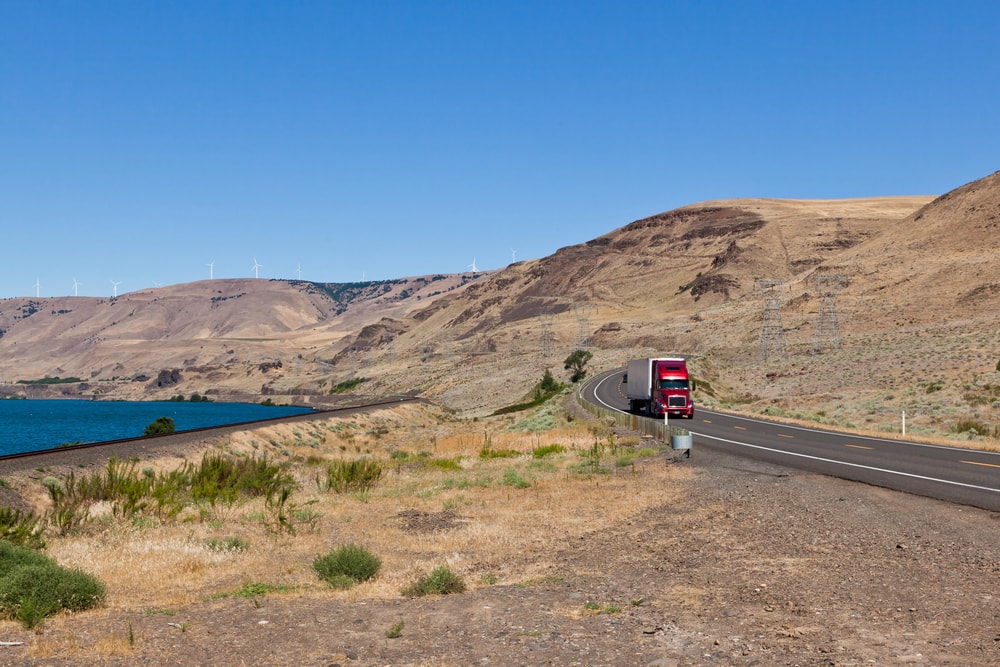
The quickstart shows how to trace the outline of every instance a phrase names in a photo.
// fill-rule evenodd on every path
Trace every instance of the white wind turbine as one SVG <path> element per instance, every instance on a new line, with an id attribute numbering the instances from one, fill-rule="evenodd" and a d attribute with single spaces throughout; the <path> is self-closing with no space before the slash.
<path id="1" fill-rule="evenodd" d="M 213 261 L 207 264 L 207 265 L 210 269 L 210 280 L 214 279 L 214 259 Z"/>
<path id="2" fill-rule="evenodd" d="M 264 267 L 258 263 L 256 257 L 254 257 L 253 260 L 253 269 L 255 274 L 255 278 L 259 278 L 259 268 L 260 268 Z"/>
<path id="3" fill-rule="evenodd" d="M 297 278 L 300 282 L 301 280 L 301 266 L 300 262 L 297 266 Z"/>
<path id="4" fill-rule="evenodd" d="M 516 263 L 516 250 L 512 248 L 511 251 L 512 260 L 511 264 Z"/>
<path id="5" fill-rule="evenodd" d="M 73 279 L 74 297 L 78 297 L 78 289 L 80 285 L 80 284 L 75 278 Z"/>
<path id="6" fill-rule="evenodd" d="M 36 298 L 40 298 L 40 281 L 37 277 L 36 280 L 35 286 L 36 290 Z"/>
<path id="7" fill-rule="evenodd" d="M 117 288 L 121 283 L 121 281 L 117 281 L 111 280 L 110 282 L 112 283 L 113 287 L 113 298 L 117 298 Z"/>
<path id="8" fill-rule="evenodd" d="M 474 274 L 478 272 L 475 257 L 472 262 L 468 267 L 471 271 Z"/>

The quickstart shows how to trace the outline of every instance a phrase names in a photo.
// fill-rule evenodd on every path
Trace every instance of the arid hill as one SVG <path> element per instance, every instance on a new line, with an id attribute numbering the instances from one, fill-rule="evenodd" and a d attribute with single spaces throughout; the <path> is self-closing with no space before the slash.
<path id="1" fill-rule="evenodd" d="M 1000 291 L 1000 171 L 943 195 L 837 200 L 739 199 L 700 203 L 635 221 L 596 239 L 488 274 L 426 277 L 348 286 L 262 280 L 210 281 L 127 294 L 115 299 L 11 299 L 0 302 L 0 376 L 6 381 L 75 375 L 87 383 L 49 387 L 48 392 L 137 398 L 196 392 L 225 396 L 294 395 L 318 401 L 338 382 L 364 377 L 357 389 L 368 394 L 419 393 L 473 415 L 487 413 L 526 394 L 547 367 L 561 373 L 563 359 L 578 346 L 593 350 L 595 367 L 617 367 L 630 357 L 667 353 L 689 354 L 703 384 L 702 401 L 778 412 L 804 411 L 824 420 L 887 430 L 906 408 L 916 430 L 946 431 L 962 416 L 997 422 Z M 169 370 L 167 387 L 155 380 Z"/>

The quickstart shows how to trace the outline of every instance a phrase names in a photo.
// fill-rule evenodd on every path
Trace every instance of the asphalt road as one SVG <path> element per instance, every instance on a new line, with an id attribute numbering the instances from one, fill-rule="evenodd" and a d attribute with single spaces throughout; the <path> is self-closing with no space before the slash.
<path id="1" fill-rule="evenodd" d="M 694 419 L 677 421 L 693 434 L 693 451 L 704 447 L 772 463 L 1000 512 L 1000 453 L 945 446 L 932 445 L 795 426 L 698 408 L 697 399 Z M 628 406 L 621 382 L 624 368 L 591 379 L 582 390 L 584 400 L 625 412 Z"/>

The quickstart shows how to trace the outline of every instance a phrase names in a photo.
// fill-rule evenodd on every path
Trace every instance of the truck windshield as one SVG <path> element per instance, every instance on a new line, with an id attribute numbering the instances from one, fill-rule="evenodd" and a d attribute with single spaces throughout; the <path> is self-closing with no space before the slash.
<path id="1" fill-rule="evenodd" d="M 660 381 L 660 389 L 688 389 L 688 382 L 685 380 L 670 380 L 664 379 Z"/>

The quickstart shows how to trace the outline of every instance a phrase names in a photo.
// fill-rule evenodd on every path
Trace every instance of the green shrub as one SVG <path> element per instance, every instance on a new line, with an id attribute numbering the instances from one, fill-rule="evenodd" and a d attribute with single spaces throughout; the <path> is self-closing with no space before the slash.
<path id="1" fill-rule="evenodd" d="M 401 620 L 396 623 L 387 631 L 385 635 L 387 639 L 394 639 L 400 637 L 405 626 L 404 620 Z"/>
<path id="2" fill-rule="evenodd" d="M 432 458 L 426 460 L 425 465 L 445 471 L 457 471 L 462 469 L 458 460 L 449 458 Z"/>
<path id="3" fill-rule="evenodd" d="M 294 479 L 284 466 L 271 463 L 265 458 L 249 457 L 228 457 L 218 453 L 206 453 L 199 465 L 186 463 L 179 469 L 156 475 L 150 467 L 138 470 L 136 461 L 124 462 L 114 457 L 110 458 L 104 470 L 77 479 L 72 471 L 62 480 L 50 476 L 42 480 L 52 499 L 54 506 L 46 518 L 64 535 L 82 527 L 89 518 L 89 508 L 96 502 L 109 501 L 114 517 L 129 519 L 145 515 L 154 515 L 161 520 L 173 518 L 193 502 L 231 505 L 247 497 L 287 498 L 295 486 Z"/>
<path id="4" fill-rule="evenodd" d="M 339 394 L 348 392 L 363 382 L 367 380 L 367 378 L 361 377 L 357 377 L 339 383 L 330 389 L 330 394 Z"/>
<path id="5" fill-rule="evenodd" d="M 521 452 L 511 449 L 496 449 L 489 447 L 483 447 L 480 451 L 479 458 L 484 459 L 511 458 L 515 458 L 521 455 Z"/>
<path id="6" fill-rule="evenodd" d="M 169 417 L 164 416 L 156 419 L 155 421 L 148 425 L 144 431 L 143 435 L 150 435 L 172 433 L 176 430 L 175 422 Z"/>
<path id="7" fill-rule="evenodd" d="M 417 597 L 434 594 L 445 594 L 460 593 L 465 591 L 465 583 L 446 566 L 439 566 L 430 573 L 421 577 L 408 586 L 401 590 L 401 594 L 408 597 Z"/>
<path id="8" fill-rule="evenodd" d="M 527 488 L 531 486 L 531 483 L 520 475 L 514 468 L 509 468 L 503 473 L 502 484 L 516 488 Z"/>
<path id="9" fill-rule="evenodd" d="M 39 552 L 22 546 L 16 545 L 8 541 L 0 540 L 0 579 L 4 578 L 13 570 L 23 566 L 30 565 L 44 564 L 50 561 L 46 556 Z"/>
<path id="10" fill-rule="evenodd" d="M 35 516 L 33 512 L 23 512 L 19 509 L 14 509 L 4 506 L 0 506 L 0 540 L 4 540 L 10 543 L 34 549 L 43 549 L 45 545 L 39 518 Z"/>
<path id="11" fill-rule="evenodd" d="M 957 434 L 969 433 L 973 435 L 986 436 L 992 434 L 992 429 L 986 424 L 972 417 L 958 420 L 952 430 Z"/>
<path id="12" fill-rule="evenodd" d="M 18 620 L 27 628 L 33 628 L 45 618 L 61 610 L 79 611 L 96 607 L 103 603 L 106 594 L 104 585 L 93 576 L 81 571 L 62 567 L 35 551 L 0 541 L 0 612 L 10 618 Z"/>
<path id="13" fill-rule="evenodd" d="M 350 492 L 366 492 L 375 486 L 384 474 L 381 464 L 373 459 L 363 458 L 352 461 L 333 461 L 326 466 L 326 478 L 318 483 L 320 487 L 339 493 Z"/>
<path id="14" fill-rule="evenodd" d="M 213 505 L 218 503 L 233 504 L 241 497 L 266 497 L 270 495 L 280 494 L 283 489 L 294 487 L 294 481 L 291 475 L 283 466 L 271 463 L 264 457 L 229 457 L 216 453 L 206 453 L 203 457 L 201 464 L 191 472 L 191 495 L 195 500 L 206 501 Z"/>
<path id="15" fill-rule="evenodd" d="M 205 546 L 209 551 L 220 552 L 246 552 L 249 548 L 249 543 L 238 537 L 229 537 L 225 538 L 213 538 L 206 541 Z"/>
<path id="16" fill-rule="evenodd" d="M 551 455 L 565 452 L 565 447 L 556 443 L 554 443 L 549 445 L 537 447 L 532 450 L 532 454 L 533 458 L 538 459 L 546 457 Z"/>
<path id="17" fill-rule="evenodd" d="M 322 579 L 333 587 L 338 589 L 349 588 L 355 584 L 372 579 L 379 571 L 381 564 L 381 560 L 362 547 L 349 544 L 338 548 L 325 555 L 319 556 L 313 561 L 312 567 Z"/>

